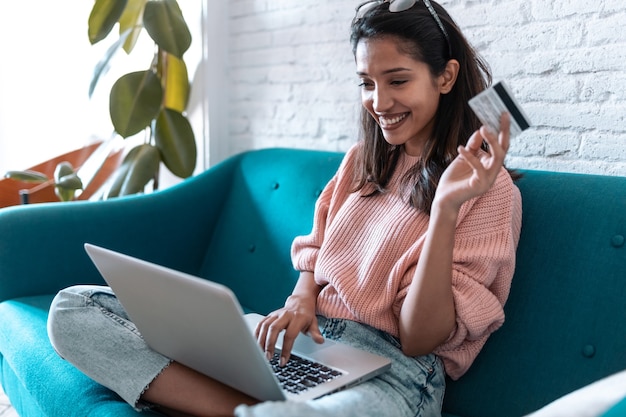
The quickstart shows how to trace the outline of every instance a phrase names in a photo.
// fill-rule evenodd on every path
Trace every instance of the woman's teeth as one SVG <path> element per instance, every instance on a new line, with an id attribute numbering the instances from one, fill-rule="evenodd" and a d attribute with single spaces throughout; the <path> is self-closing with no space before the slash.
<path id="1" fill-rule="evenodd" d="M 407 117 L 408 113 L 406 113 L 399 116 L 391 117 L 392 118 L 381 116 L 379 116 L 379 120 L 382 125 L 389 126 L 396 124 L 403 120 L 403 119 Z"/>

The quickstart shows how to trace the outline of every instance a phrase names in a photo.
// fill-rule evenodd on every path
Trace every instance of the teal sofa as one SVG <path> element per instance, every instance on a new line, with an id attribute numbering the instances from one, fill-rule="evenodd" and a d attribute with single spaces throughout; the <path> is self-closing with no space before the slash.
<path id="1" fill-rule="evenodd" d="M 114 394 L 91 381 L 55 354 L 46 335 L 46 319 L 51 298 L 60 288 L 80 283 L 104 283 L 84 252 L 83 242 L 91 242 L 231 286 L 246 309 L 264 313 L 281 306 L 297 278 L 289 257 L 292 237 L 310 231 L 315 200 L 342 160 L 342 153 L 287 149 L 266 149 L 239 154 L 176 186 L 155 193 L 100 202 L 55 203 L 0 209 L 0 382 L 19 414 L 24 417 L 136 416 L 135 412 Z M 523 196 L 523 226 L 518 251 L 518 263 L 506 309 L 507 318 L 503 327 L 492 336 L 468 373 L 458 381 L 449 381 L 443 413 L 448 417 L 515 417 L 525 415 L 570 392 L 626 368 L 626 178 L 534 171 L 524 171 L 518 184 Z"/>

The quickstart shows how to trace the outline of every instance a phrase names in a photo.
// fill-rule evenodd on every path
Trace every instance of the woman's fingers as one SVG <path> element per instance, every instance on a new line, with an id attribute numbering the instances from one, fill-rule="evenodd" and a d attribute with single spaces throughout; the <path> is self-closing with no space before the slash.
<path id="1" fill-rule="evenodd" d="M 501 159 L 503 161 L 510 145 L 510 117 L 509 113 L 502 113 L 500 121 L 500 132 L 496 133 L 493 132 L 485 126 L 482 126 L 479 131 L 481 135 L 489 145 L 490 154 L 497 159 Z"/>
<path id="2" fill-rule="evenodd" d="M 270 359 L 274 352 L 274 343 L 271 343 L 271 328 L 272 324 L 278 319 L 274 314 L 266 316 L 262 321 L 260 321 L 257 325 L 255 332 L 256 339 L 260 346 L 265 353 Z"/>
<path id="3" fill-rule="evenodd" d="M 460 146 L 458 149 L 460 155 L 467 164 L 471 167 L 473 171 L 480 171 L 484 168 L 482 164 L 480 159 L 476 156 L 475 152 L 468 150 L 467 147 Z"/>
<path id="4" fill-rule="evenodd" d="M 272 358 L 275 352 L 275 346 L 281 332 L 289 326 L 289 319 L 284 312 L 277 311 L 270 314 L 258 324 L 255 332 L 258 344 L 265 353 L 268 359 Z"/>
<path id="5" fill-rule="evenodd" d="M 501 127 L 502 131 L 497 134 L 490 131 L 484 126 L 472 134 L 465 146 L 458 146 L 458 156 L 446 169 L 440 181 L 436 195 L 440 203 L 458 206 L 469 199 L 485 193 L 493 184 L 503 165 L 509 145 L 509 139 L 510 119 L 508 114 L 503 114 L 501 118 Z M 485 142 L 490 148 L 486 151 L 482 149 Z"/>
<path id="6" fill-rule="evenodd" d="M 506 153 L 508 151 L 510 144 L 510 131 L 511 117 L 509 113 L 503 113 L 501 117 L 501 129 L 499 137 L 500 144 Z"/>
<path id="7" fill-rule="evenodd" d="M 486 187 L 490 187 L 503 164 L 510 142 L 510 117 L 508 113 L 503 113 L 501 117 L 501 131 L 497 134 L 483 126 L 471 136 L 466 145 L 458 148 L 458 151 L 461 158 L 472 170 L 472 174 L 468 181 L 471 188 L 477 187 L 481 188 Z M 487 143 L 489 147 L 488 152 L 482 152 L 481 149 L 483 142 Z"/>
<path id="8" fill-rule="evenodd" d="M 483 141 L 483 134 L 480 130 L 476 130 L 470 137 L 467 143 L 463 148 L 469 152 L 471 152 L 475 154 L 481 149 Z"/>
<path id="9" fill-rule="evenodd" d="M 281 332 L 284 332 L 282 340 L 281 357 L 280 365 L 284 365 L 288 360 L 294 343 L 297 336 L 302 332 L 309 332 L 316 343 L 323 343 L 324 340 L 317 326 L 317 321 L 315 317 L 310 322 L 303 316 L 288 310 L 283 309 L 272 313 L 259 322 L 255 330 L 255 336 L 261 348 L 265 353 L 269 360 L 275 355 L 275 347 Z"/>
<path id="10" fill-rule="evenodd" d="M 315 316 L 307 327 L 301 329 L 300 326 L 292 326 L 291 328 L 287 328 L 284 335 L 281 353 L 280 365 L 284 366 L 288 361 L 294 344 L 296 339 L 301 332 L 306 333 L 318 344 L 323 343 L 324 339 L 319 330 L 317 319 Z"/>

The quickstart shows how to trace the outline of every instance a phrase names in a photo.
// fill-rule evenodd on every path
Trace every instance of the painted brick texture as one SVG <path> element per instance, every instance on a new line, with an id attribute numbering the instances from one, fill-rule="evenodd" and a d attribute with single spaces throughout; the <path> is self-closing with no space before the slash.
<path id="1" fill-rule="evenodd" d="M 457 0 L 440 1 L 491 67 L 495 81 L 505 79 L 535 125 L 513 141 L 507 162 L 510 167 L 626 176 L 626 4 L 621 0 Z M 358 83 L 349 42 L 349 25 L 359 0 L 231 0 L 229 4 L 228 75 L 230 154 L 249 149 L 278 146 L 344 151 L 357 140 L 357 123 L 360 106 Z"/>

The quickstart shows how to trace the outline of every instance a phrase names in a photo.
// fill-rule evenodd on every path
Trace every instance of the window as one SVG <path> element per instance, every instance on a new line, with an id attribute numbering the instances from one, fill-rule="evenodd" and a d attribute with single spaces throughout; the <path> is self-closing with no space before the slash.
<path id="1" fill-rule="evenodd" d="M 53 2 L 42 0 L 24 2 L 0 2 L 0 48 L 3 54 L 3 63 L 0 67 L 0 174 L 13 169 L 24 169 L 60 154 L 110 136 L 113 129 L 108 116 L 108 94 L 112 85 L 119 76 L 133 70 L 144 69 L 149 65 L 153 49 L 151 41 L 145 32 L 141 36 L 137 50 L 129 57 L 121 50 L 116 56 L 110 70 L 100 82 L 91 100 L 87 94 L 94 67 L 114 39 L 114 34 L 97 45 L 90 45 L 87 36 L 87 21 L 94 1 Z M 205 115 L 206 101 L 203 84 L 204 71 L 202 67 L 205 37 L 203 31 L 207 5 L 195 0 L 178 0 L 192 34 L 192 44 L 185 57 L 193 87 L 189 115 L 195 132 L 199 153 L 198 170 L 204 169 Z"/>

